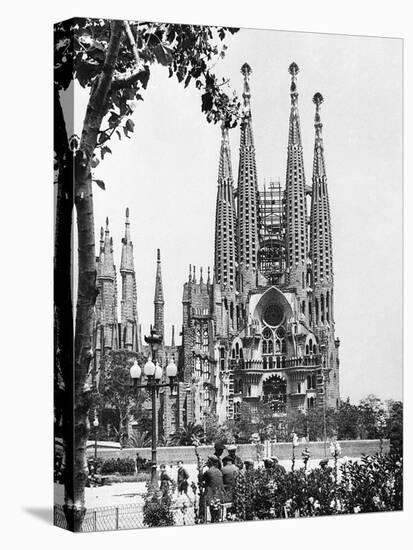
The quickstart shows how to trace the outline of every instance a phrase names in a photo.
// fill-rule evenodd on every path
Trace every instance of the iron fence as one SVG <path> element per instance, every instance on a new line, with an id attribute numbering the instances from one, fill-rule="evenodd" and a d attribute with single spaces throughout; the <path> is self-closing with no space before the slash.
<path id="1" fill-rule="evenodd" d="M 92 532 L 118 530 L 135 529 L 145 527 L 143 520 L 143 505 L 126 504 L 125 505 L 102 507 L 91 509 L 87 509 L 82 526 L 82 532 Z M 195 510 L 193 505 L 174 506 L 172 510 L 175 525 L 195 525 Z M 54 525 L 66 529 L 67 524 L 62 505 L 54 505 Z"/>

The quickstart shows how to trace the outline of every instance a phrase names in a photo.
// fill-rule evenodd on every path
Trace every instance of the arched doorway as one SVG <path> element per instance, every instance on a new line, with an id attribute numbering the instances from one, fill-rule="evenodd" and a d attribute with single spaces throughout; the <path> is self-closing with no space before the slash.
<path id="1" fill-rule="evenodd" d="M 263 402 L 270 406 L 274 413 L 286 413 L 287 390 L 287 386 L 286 381 L 282 376 L 278 375 L 274 375 L 269 378 L 263 382 Z"/>

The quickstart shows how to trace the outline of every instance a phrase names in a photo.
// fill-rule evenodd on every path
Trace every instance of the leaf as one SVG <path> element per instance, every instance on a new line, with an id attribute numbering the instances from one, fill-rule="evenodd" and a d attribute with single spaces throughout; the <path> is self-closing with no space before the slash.
<path id="1" fill-rule="evenodd" d="M 107 146 L 105 146 L 101 148 L 101 155 L 102 159 L 104 159 L 104 155 L 109 153 L 110 154 L 112 153 L 111 149 Z"/>
<path id="2" fill-rule="evenodd" d="M 116 127 L 119 123 L 119 119 L 120 119 L 119 115 L 117 114 L 113 111 L 111 111 L 111 115 L 108 121 L 109 127 L 112 128 Z"/>
<path id="3" fill-rule="evenodd" d="M 127 119 L 125 126 L 129 132 L 133 132 L 135 124 L 132 119 Z"/>
<path id="4" fill-rule="evenodd" d="M 105 185 L 103 181 L 102 180 L 94 179 L 93 181 L 103 190 L 105 190 Z"/>
<path id="5" fill-rule="evenodd" d="M 141 83 L 143 88 L 146 89 L 149 79 L 150 75 L 150 71 L 149 66 L 145 65 L 144 70 L 139 74 L 138 79 Z"/>
<path id="6" fill-rule="evenodd" d="M 188 74 L 185 80 L 184 85 L 185 89 L 189 84 L 191 79 L 191 74 Z"/>
<path id="7" fill-rule="evenodd" d="M 167 65 L 171 62 L 173 58 L 172 49 L 162 44 L 156 44 L 158 45 L 154 47 L 153 52 L 157 61 L 162 65 L 166 66 Z"/>

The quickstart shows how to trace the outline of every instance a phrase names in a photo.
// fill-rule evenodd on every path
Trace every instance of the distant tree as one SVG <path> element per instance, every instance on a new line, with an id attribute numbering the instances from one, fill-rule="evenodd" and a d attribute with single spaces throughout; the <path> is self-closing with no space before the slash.
<path id="1" fill-rule="evenodd" d="M 179 432 L 171 436 L 170 441 L 172 445 L 190 446 L 194 444 L 194 441 L 202 441 L 204 436 L 204 431 L 201 425 L 197 424 L 194 422 L 190 422 L 185 426 L 180 429 Z"/>
<path id="2" fill-rule="evenodd" d="M 390 441 L 390 452 L 393 456 L 398 457 L 403 457 L 403 403 L 399 401 L 394 401 L 391 405 L 389 412 L 389 416 L 386 427 L 386 436 Z"/>
<path id="3" fill-rule="evenodd" d="M 115 427 L 118 434 L 118 441 L 122 443 L 126 441 L 128 436 L 128 425 L 131 418 L 137 418 L 141 417 L 143 404 L 147 398 L 147 394 L 143 391 L 135 392 L 131 383 L 130 372 L 130 359 L 132 356 L 129 352 L 121 351 L 111 351 L 102 359 L 101 374 L 101 380 L 99 386 L 99 401 L 101 408 L 111 408 L 116 411 L 119 425 Z M 143 356 L 141 356 L 139 361 L 143 362 Z"/>
<path id="4" fill-rule="evenodd" d="M 217 439 L 217 435 L 220 429 L 220 423 L 219 425 L 218 415 L 211 412 L 206 412 L 204 416 L 204 423 L 203 421 L 205 431 L 204 434 L 205 443 L 209 444 L 215 442 Z"/>
<path id="5" fill-rule="evenodd" d="M 359 408 L 355 405 L 351 404 L 349 397 L 345 400 L 342 400 L 339 408 L 336 413 L 337 433 L 338 440 L 353 440 L 359 438 Z"/>
<path id="6" fill-rule="evenodd" d="M 153 63 L 166 66 L 169 77 L 174 77 L 186 87 L 192 82 L 201 93 L 201 108 L 208 122 L 224 121 L 226 125 L 232 127 L 236 125 L 240 103 L 235 95 L 225 93 L 226 79 L 218 80 L 213 70 L 215 63 L 225 55 L 226 45 L 222 43 L 228 35 L 238 30 L 230 28 L 97 19 L 76 18 L 55 24 L 54 79 L 54 114 L 55 126 L 54 145 L 57 192 L 54 269 L 55 273 L 54 299 L 55 307 L 55 367 L 60 376 L 64 402 L 63 435 L 66 458 L 65 481 L 65 513 L 69 530 L 79 531 L 86 511 L 84 489 L 88 474 L 85 449 L 90 427 L 89 420 L 92 392 L 87 382 L 93 354 L 93 313 L 97 291 L 93 193 L 94 183 L 103 190 L 106 184 L 94 177 L 94 168 L 111 152 L 110 141 L 115 134 L 119 139 L 130 137 L 136 126 L 131 116 L 147 88 Z M 73 89 L 74 81 L 90 91 L 80 137 L 73 134 L 73 121 L 64 119 L 62 100 L 68 90 Z M 72 299 L 72 219 L 77 221 L 77 299 Z M 73 109 L 73 92 L 68 102 Z M 77 316 L 73 320 L 74 302 Z"/>
<path id="7" fill-rule="evenodd" d="M 379 398 L 372 394 L 369 394 L 366 398 L 361 400 L 358 406 L 359 418 L 358 424 L 359 434 L 361 439 L 375 439 L 380 437 L 379 429 L 379 423 L 380 415 L 383 413 L 384 405 Z"/>
<path id="8" fill-rule="evenodd" d="M 275 436 L 274 413 L 270 406 L 267 404 L 259 401 L 253 411 L 248 403 L 242 402 L 239 411 L 238 416 L 233 425 L 233 432 L 239 441 L 250 442 L 251 437 L 254 433 L 258 433 L 261 440 L 267 439 Z"/>

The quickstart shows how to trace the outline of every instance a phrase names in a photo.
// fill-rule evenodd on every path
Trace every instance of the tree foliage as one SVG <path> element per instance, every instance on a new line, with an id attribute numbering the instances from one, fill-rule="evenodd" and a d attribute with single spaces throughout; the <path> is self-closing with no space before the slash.
<path id="1" fill-rule="evenodd" d="M 117 429 L 119 442 L 126 442 L 128 437 L 128 423 L 131 418 L 138 420 L 142 417 L 144 403 L 148 398 L 147 393 L 141 390 L 135 391 L 131 382 L 130 372 L 131 358 L 137 358 L 142 364 L 144 356 L 123 351 L 111 351 L 103 358 L 101 368 L 101 381 L 99 387 L 99 402 L 100 408 L 113 408 L 117 413 L 119 423 Z"/>
<path id="2" fill-rule="evenodd" d="M 180 429 L 178 433 L 172 435 L 170 439 L 170 445 L 176 445 L 189 446 L 193 445 L 195 441 L 202 441 L 204 437 L 204 432 L 203 427 L 195 422 L 189 422 L 188 424 Z"/>
<path id="3" fill-rule="evenodd" d="M 123 30 L 115 63 L 111 85 L 101 107 L 104 119 L 102 126 L 97 129 L 96 141 L 91 160 L 93 169 L 112 151 L 108 144 L 114 134 L 120 139 L 130 138 L 135 130 L 135 123 L 132 117 L 139 101 L 143 101 L 150 81 L 152 65 L 157 64 L 166 67 L 169 78 L 174 78 L 186 88 L 191 84 L 200 91 L 202 111 L 208 122 L 224 121 L 231 128 L 237 124 L 240 103 L 236 94 L 230 88 L 225 78 L 218 79 L 213 70 L 218 60 L 226 55 L 227 46 L 223 43 L 227 36 L 236 33 L 238 29 L 227 27 L 217 27 L 126 21 L 122 23 Z M 57 24 L 55 31 L 55 87 L 59 92 L 67 90 L 74 79 L 84 88 L 90 88 L 92 94 L 102 73 L 111 37 L 111 21 L 100 19 L 81 19 L 77 18 Z M 81 138 L 71 135 L 71 147 L 76 151 L 81 145 Z M 93 180 L 104 190 L 105 184 L 100 180 Z"/>

